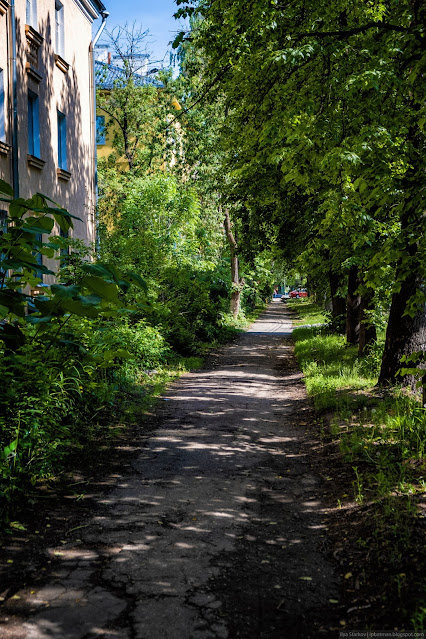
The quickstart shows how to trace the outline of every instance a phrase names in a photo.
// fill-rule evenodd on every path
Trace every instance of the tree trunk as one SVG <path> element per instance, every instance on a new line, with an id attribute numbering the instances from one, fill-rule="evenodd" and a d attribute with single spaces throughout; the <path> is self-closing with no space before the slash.
<path id="1" fill-rule="evenodd" d="M 343 328 L 343 319 L 346 313 L 346 304 L 345 299 L 341 296 L 337 294 L 338 289 L 341 283 L 340 275 L 329 270 L 329 280 L 331 297 L 332 311 L 332 324 L 334 328 L 340 332 Z"/>
<path id="2" fill-rule="evenodd" d="M 426 348 L 426 315 L 424 307 L 419 311 L 414 318 L 404 314 L 406 310 L 408 301 L 416 292 L 421 284 L 421 278 L 409 274 L 401 283 L 401 290 L 393 294 L 386 335 L 385 344 L 378 384 L 384 386 L 400 383 L 414 388 L 415 380 L 409 376 L 402 377 L 396 375 L 401 366 L 401 357 Z"/>
<path id="3" fill-rule="evenodd" d="M 386 335 L 385 344 L 378 384 L 384 386 L 400 383 L 406 386 L 410 386 L 414 389 L 416 381 L 412 376 L 401 377 L 396 374 L 401 366 L 401 356 L 426 349 L 426 309 L 424 303 L 413 318 L 406 313 L 408 301 L 425 285 L 421 260 L 418 255 L 419 244 L 418 229 L 421 229 L 421 220 L 416 212 L 408 209 L 401 218 L 401 229 L 405 237 L 405 246 L 406 256 L 399 262 L 396 272 L 396 281 L 400 283 L 399 291 L 393 293 Z M 418 235 L 412 233 L 415 227 Z"/>
<path id="4" fill-rule="evenodd" d="M 417 123 L 413 120 L 407 136 L 407 142 L 411 143 L 410 167 L 401 183 L 401 188 L 405 194 L 405 209 L 401 217 L 401 234 L 404 242 L 405 254 L 399 261 L 396 272 L 396 280 L 400 285 L 399 291 L 393 294 L 378 384 L 383 386 L 401 383 L 414 389 L 417 380 L 410 376 L 396 376 L 401 365 L 401 356 L 426 350 L 426 310 L 424 302 L 414 317 L 405 314 L 408 301 L 425 286 L 424 263 L 419 255 L 419 246 L 424 238 L 425 226 L 424 206 L 418 201 L 418 195 L 424 187 L 424 171 L 421 159 L 424 152 L 424 141 Z M 420 110 L 420 101 L 414 104 L 414 111 Z"/>
<path id="5" fill-rule="evenodd" d="M 377 341 L 377 336 L 376 327 L 369 322 L 366 312 L 373 310 L 374 304 L 374 290 L 369 287 L 361 297 L 360 312 L 360 322 L 359 343 L 358 356 L 360 357 L 366 355 L 370 351 L 372 344 Z"/>
<path id="6" fill-rule="evenodd" d="M 359 342 L 360 324 L 360 311 L 361 299 L 360 295 L 356 292 L 360 285 L 358 266 L 354 265 L 350 267 L 348 278 L 348 283 L 346 319 L 346 339 L 348 344 L 354 345 Z"/>
<path id="7" fill-rule="evenodd" d="M 230 250 L 231 260 L 231 276 L 232 288 L 230 306 L 230 311 L 235 319 L 238 315 L 240 310 L 241 288 L 241 282 L 239 278 L 238 250 L 237 243 L 233 234 L 230 221 L 229 210 L 225 209 L 224 225 Z"/>

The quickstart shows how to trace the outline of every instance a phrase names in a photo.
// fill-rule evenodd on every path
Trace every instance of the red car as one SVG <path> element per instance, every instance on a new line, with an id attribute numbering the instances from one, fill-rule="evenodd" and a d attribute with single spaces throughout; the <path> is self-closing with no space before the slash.
<path id="1" fill-rule="evenodd" d="M 308 297 L 308 293 L 307 289 L 298 289 L 290 291 L 289 296 L 291 298 L 295 298 Z"/>

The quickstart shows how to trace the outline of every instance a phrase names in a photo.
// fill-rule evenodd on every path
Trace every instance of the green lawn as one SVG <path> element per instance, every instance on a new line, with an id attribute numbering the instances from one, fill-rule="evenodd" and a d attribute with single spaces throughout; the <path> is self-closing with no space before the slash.
<path id="1" fill-rule="evenodd" d="M 327 312 L 314 302 L 312 302 L 308 297 L 303 299 L 298 299 L 288 300 L 286 303 L 289 308 L 297 312 L 300 317 L 297 319 L 293 319 L 294 326 L 299 326 L 309 324 L 321 324 L 326 322 L 328 316 Z"/>

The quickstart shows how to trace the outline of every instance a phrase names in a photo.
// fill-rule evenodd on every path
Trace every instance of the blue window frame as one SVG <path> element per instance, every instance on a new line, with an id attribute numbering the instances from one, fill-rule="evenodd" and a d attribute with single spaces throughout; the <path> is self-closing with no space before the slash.
<path id="1" fill-rule="evenodd" d="M 6 142 L 5 129 L 5 100 L 4 77 L 4 71 L 0 67 L 0 141 Z"/>
<path id="2" fill-rule="evenodd" d="M 40 159 L 40 141 L 39 118 L 39 99 L 37 95 L 30 90 L 28 93 L 28 153 Z"/>
<path id="3" fill-rule="evenodd" d="M 105 120 L 105 116 L 96 116 L 96 144 L 99 145 L 105 145 L 106 141 Z"/>
<path id="4" fill-rule="evenodd" d="M 58 167 L 62 169 L 67 170 L 67 155 L 66 132 L 66 116 L 58 110 L 57 113 L 58 139 Z"/>

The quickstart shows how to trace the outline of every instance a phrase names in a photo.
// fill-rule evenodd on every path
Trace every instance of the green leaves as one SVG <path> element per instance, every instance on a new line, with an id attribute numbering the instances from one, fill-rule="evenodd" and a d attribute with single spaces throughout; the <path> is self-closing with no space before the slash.
<path id="1" fill-rule="evenodd" d="M 130 272 L 125 276 L 113 265 L 87 262 L 81 265 L 81 275 L 76 282 L 67 284 L 58 283 L 43 287 L 43 295 L 34 286 L 40 282 L 38 276 L 42 274 L 50 275 L 55 274 L 37 259 L 39 254 L 53 257 L 55 250 L 64 248 L 64 239 L 59 237 L 47 243 L 38 237 L 52 232 L 55 220 L 65 232 L 72 227 L 72 221 L 75 217 L 62 208 L 40 194 L 35 194 L 31 199 L 11 199 L 9 209 L 10 216 L 7 226 L 7 232 L 0 235 L 0 254 L 3 258 L 0 262 L 0 307 L 1 317 L 7 321 L 0 326 L 0 339 L 12 350 L 18 350 L 26 341 L 25 325 L 36 328 L 34 339 L 40 339 L 45 343 L 61 341 L 61 326 L 65 324 L 70 316 L 95 319 L 105 313 L 109 318 L 124 307 L 119 295 L 133 285 L 144 291 L 148 289 L 145 280 L 136 273 Z M 8 195 L 12 193 L 7 184 L 0 182 L 0 190 Z"/>
<path id="2" fill-rule="evenodd" d="M 16 437 L 16 439 L 12 441 L 9 445 L 4 448 L 2 452 L 3 456 L 6 460 L 8 460 L 13 457 L 16 453 L 17 448 L 18 444 L 18 440 Z"/>
<path id="3" fill-rule="evenodd" d="M 71 299 L 78 296 L 81 290 L 81 287 L 77 285 L 70 285 L 68 286 L 59 284 L 55 284 L 50 287 L 50 289 L 54 296 L 58 299 Z"/>
<path id="4" fill-rule="evenodd" d="M 0 192 L 13 198 L 13 190 L 11 186 L 3 180 L 0 179 Z"/>
<path id="5" fill-rule="evenodd" d="M 106 300 L 113 303 L 118 303 L 118 292 L 117 285 L 114 283 L 106 281 L 100 277 L 90 276 L 85 276 L 83 281 L 84 287 L 96 294 L 102 299 Z"/>
<path id="6" fill-rule="evenodd" d="M 34 233 L 50 233 L 54 226 L 54 220 L 49 217 L 26 217 L 24 226 L 22 227 Z"/>
<path id="7" fill-rule="evenodd" d="M 114 274 L 112 270 L 108 266 L 104 264 L 92 263 L 87 263 L 82 265 L 82 270 L 86 273 L 96 276 L 102 277 L 108 280 L 114 280 Z"/>
<path id="8" fill-rule="evenodd" d="M 25 317 L 25 306 L 28 301 L 29 296 L 14 290 L 3 288 L 5 289 L 0 289 L 0 305 L 5 308 L 6 308 L 8 313 L 12 313 L 18 317 Z"/>
<path id="9" fill-rule="evenodd" d="M 136 273 L 132 272 L 128 272 L 125 276 L 126 279 L 129 283 L 134 285 L 146 292 L 148 288 L 146 282 L 141 276 Z"/>
<path id="10" fill-rule="evenodd" d="M 14 199 L 10 204 L 9 209 L 9 214 L 12 219 L 16 220 L 17 218 L 21 218 L 27 212 L 28 208 L 27 201 L 22 198 Z"/>

